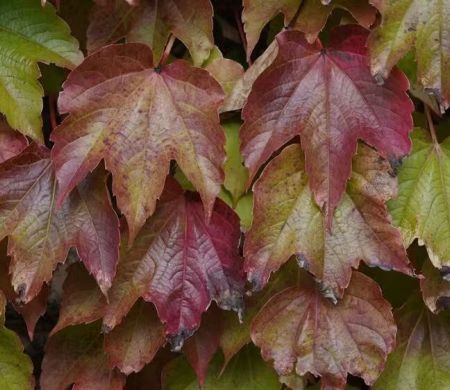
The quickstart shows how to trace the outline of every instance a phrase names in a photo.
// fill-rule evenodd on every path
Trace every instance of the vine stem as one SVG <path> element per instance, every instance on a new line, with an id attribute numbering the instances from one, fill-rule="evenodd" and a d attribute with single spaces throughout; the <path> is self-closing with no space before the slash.
<path id="1" fill-rule="evenodd" d="M 49 110 L 50 122 L 52 130 L 52 131 L 57 127 L 58 123 L 57 124 L 56 107 L 56 100 L 55 96 L 51 94 L 49 97 L 48 104 L 49 102 Z"/>
<path id="2" fill-rule="evenodd" d="M 159 62 L 157 68 L 159 68 L 164 65 L 167 61 L 169 57 L 170 53 L 175 42 L 176 38 L 172 33 L 169 38 L 168 42 L 166 46 Z"/>
<path id="3" fill-rule="evenodd" d="M 234 14 L 239 34 L 240 39 L 243 47 L 246 54 L 247 56 L 247 43 L 246 36 L 244 31 L 240 12 L 235 8 L 234 9 Z M 252 65 L 252 61 L 249 57 L 247 60 L 248 65 L 250 66 Z"/>
<path id="4" fill-rule="evenodd" d="M 438 142 L 436 133 L 434 125 L 430 108 L 425 103 L 425 112 L 428 124 L 428 127 L 433 141 L 436 145 L 440 144 Z"/>

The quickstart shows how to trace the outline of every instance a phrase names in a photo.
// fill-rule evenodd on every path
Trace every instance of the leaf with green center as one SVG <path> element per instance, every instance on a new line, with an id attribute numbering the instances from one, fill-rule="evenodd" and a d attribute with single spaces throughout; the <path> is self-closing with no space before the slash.
<path id="1" fill-rule="evenodd" d="M 329 16 L 335 8 L 340 8 L 349 11 L 362 26 L 369 28 L 375 20 L 376 12 L 375 8 L 369 5 L 367 1 L 357 0 L 334 0 L 330 1 L 308 0 L 243 0 L 244 7 L 242 17 L 247 40 L 247 57 L 249 58 L 259 39 L 261 32 L 265 25 L 279 13 L 283 13 L 286 27 L 294 18 L 300 6 L 301 10 L 292 27 L 296 30 L 302 31 L 307 35 L 310 42 L 314 41 L 318 34 L 324 27 Z"/>
<path id="2" fill-rule="evenodd" d="M 97 389 L 122 390 L 125 382 L 124 376 L 117 371 L 109 369 L 107 362 L 107 356 L 103 349 L 103 337 L 100 332 L 100 323 L 94 323 L 89 325 L 81 325 L 65 328 L 54 335 L 47 341 L 40 379 L 41 388 L 47 390 L 64 390 L 74 383 L 74 389 Z"/>
<path id="3" fill-rule="evenodd" d="M 0 389 L 17 390 L 31 390 L 34 388 L 33 369 L 33 365 L 29 357 L 23 351 L 23 346 L 19 338 L 15 333 L 4 326 L 4 321 L 6 298 L 0 290 L 0 368 L 1 366 L 0 385 Z"/>
<path id="4" fill-rule="evenodd" d="M 129 42 L 139 42 L 147 44 L 153 49 L 155 63 L 159 61 L 170 34 L 174 34 L 189 49 L 195 65 L 200 66 L 209 55 L 214 46 L 214 41 L 212 31 L 213 8 L 209 0 L 151 0 L 141 1 L 135 6 L 131 6 L 122 1 L 112 0 L 108 0 L 94 6 L 90 18 L 90 24 L 87 32 L 88 42 L 88 51 L 92 52 L 110 43 L 115 43 L 124 38 Z"/>
<path id="5" fill-rule="evenodd" d="M 347 185 L 347 190 L 340 204 L 335 210 L 333 224 L 331 231 L 326 228 L 324 217 L 314 200 L 308 184 L 302 152 L 299 145 L 295 144 L 287 147 L 268 165 L 254 187 L 254 217 L 252 227 L 247 234 L 244 246 L 245 267 L 249 279 L 257 290 L 265 285 L 271 273 L 275 271 L 291 257 L 295 255 L 300 266 L 305 268 L 319 280 L 327 293 L 339 297 L 350 281 L 352 267 L 357 267 L 361 259 L 369 265 L 394 270 L 412 275 L 413 273 L 403 246 L 400 232 L 392 226 L 384 203 L 396 194 L 396 180 L 393 176 L 389 163 L 381 158 L 374 150 L 361 144 L 353 160 L 353 174 Z"/>
<path id="6" fill-rule="evenodd" d="M 372 73 L 379 79 L 387 78 L 394 65 L 413 47 L 415 48 L 418 67 L 417 77 L 419 82 L 427 89 L 433 91 L 446 109 L 449 105 L 450 93 L 450 74 L 447 70 L 450 66 L 450 26 L 448 22 L 450 15 L 450 2 L 446 0 L 385 0 L 378 4 L 383 17 L 381 25 L 373 32 L 369 40 L 369 47 Z"/>
<path id="7" fill-rule="evenodd" d="M 450 266 L 450 153 L 450 137 L 441 144 L 434 143 L 424 130 L 418 128 L 412 133 L 413 150 L 410 156 L 406 158 L 399 172 L 399 193 L 397 198 L 389 202 L 389 208 L 394 224 L 401 229 L 405 244 L 408 247 L 415 238 L 419 239 L 419 243 L 426 246 L 430 258 L 435 267 L 440 268 Z"/>
<path id="8" fill-rule="evenodd" d="M 53 7 L 49 4 L 42 8 L 37 0 L 1 0 L 0 5 L 0 67 L 0 111 L 5 114 L 9 124 L 15 129 L 39 142 L 43 142 L 43 136 L 41 132 L 42 122 L 41 115 L 43 90 L 37 80 L 40 76 L 37 62 L 52 63 L 62 67 L 73 68 L 82 61 L 83 55 L 78 49 L 78 44 L 75 39 L 71 37 L 69 29 L 65 22 L 57 16 Z"/>
<path id="9" fill-rule="evenodd" d="M 370 74 L 365 46 L 368 32 L 357 26 L 340 26 L 331 32 L 332 39 L 327 49 L 322 48 L 319 42 L 309 45 L 300 32 L 288 31 L 277 36 L 279 52 L 275 61 L 255 82 L 242 114 L 244 122 L 240 132 L 242 151 L 250 178 L 254 178 L 261 166 L 282 146 L 299 135 L 306 155 L 306 169 L 317 204 L 323 209 L 327 219 L 327 228 L 331 227 L 334 208 L 339 204 L 351 172 L 351 160 L 359 139 L 376 148 L 384 158 L 395 160 L 402 157 L 409 152 L 411 144 L 408 135 L 412 128 L 411 113 L 413 106 L 406 93 L 408 81 L 400 71 L 395 70 L 382 86 L 377 85 Z"/>
<path id="10" fill-rule="evenodd" d="M 232 210 L 221 201 L 216 202 L 209 224 L 205 224 L 205 212 L 197 195 L 190 193 L 184 194 L 176 182 L 169 180 L 165 192 L 154 214 L 145 225 L 130 249 L 126 242 L 121 245 L 122 250 L 117 275 L 109 294 L 110 302 L 104 320 L 105 328 L 113 329 L 128 312 L 139 297 L 155 303 L 160 319 L 166 324 L 166 332 L 169 336 L 174 350 L 180 350 L 186 337 L 190 336 L 200 324 L 201 315 L 208 307 L 213 299 L 222 308 L 241 312 L 244 279 L 241 260 L 238 251 L 240 232 L 238 219 Z"/>
<path id="11" fill-rule="evenodd" d="M 113 173 L 113 188 L 119 207 L 126 217 L 132 242 L 139 230 L 154 210 L 156 202 L 162 191 L 171 160 L 175 159 L 183 171 L 200 193 L 205 204 L 207 216 L 211 214 L 215 199 L 220 190 L 223 179 L 222 166 L 225 159 L 224 146 L 225 138 L 219 122 L 218 109 L 223 99 L 223 92 L 220 86 L 205 70 L 192 67 L 186 62 L 178 60 L 160 69 L 153 68 L 152 52 L 146 45 L 138 43 L 107 46 L 90 56 L 69 75 L 59 99 L 60 113 L 71 113 L 52 134 L 52 139 L 55 143 L 52 154 L 60 189 L 59 204 L 78 182 L 104 158 L 107 168 Z"/>
<path id="12" fill-rule="evenodd" d="M 398 328 L 396 349 L 389 357 L 385 369 L 373 389 L 382 390 L 386 389 L 407 390 L 426 390 L 431 389 L 442 390 L 447 389 L 450 382 L 450 312 L 444 312 L 438 315 L 434 315 L 428 311 L 421 301 L 420 295 L 412 297 L 403 307 L 396 311 L 395 317 Z"/>
<path id="13" fill-rule="evenodd" d="M 10 269 L 14 289 L 23 303 L 28 302 L 39 293 L 43 283 L 49 281 L 57 264 L 64 261 L 70 248 L 75 247 L 89 272 L 93 274 L 103 292 L 108 290 L 114 276 L 118 259 L 119 232 L 117 216 L 111 206 L 105 183 L 105 173 L 99 169 L 80 184 L 70 197 L 65 200 L 60 208 L 55 207 L 55 200 L 57 195 L 56 182 L 49 151 L 45 148 L 32 144 L 19 155 L 0 164 L 0 239 L 8 236 L 8 254 L 12 257 Z"/>
<path id="14" fill-rule="evenodd" d="M 342 300 L 336 304 L 323 297 L 320 287 L 305 275 L 299 287 L 291 287 L 274 296 L 263 308 L 253 321 L 252 328 L 252 341 L 261 348 L 261 354 L 265 360 L 273 360 L 275 368 L 279 375 L 288 375 L 295 372 L 299 375 L 310 373 L 316 376 L 321 376 L 322 388 L 343 389 L 346 382 L 347 374 L 361 376 L 368 385 L 372 385 L 382 370 L 388 354 L 394 348 L 396 329 L 390 305 L 382 296 L 381 290 L 375 282 L 361 273 L 354 272 L 349 286 Z"/>

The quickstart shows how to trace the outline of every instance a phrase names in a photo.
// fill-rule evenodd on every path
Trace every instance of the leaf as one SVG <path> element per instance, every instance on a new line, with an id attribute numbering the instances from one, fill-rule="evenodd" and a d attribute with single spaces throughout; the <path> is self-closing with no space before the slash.
<path id="1" fill-rule="evenodd" d="M 287 375 L 295 371 L 300 376 L 308 372 L 316 376 L 321 376 L 322 388 L 344 388 L 347 374 L 361 376 L 368 385 L 372 385 L 382 370 L 388 353 L 394 348 L 396 329 L 390 305 L 382 296 L 380 287 L 369 278 L 355 271 L 342 301 L 336 304 L 323 297 L 319 286 L 313 283 L 311 278 L 304 279 L 298 287 L 291 287 L 274 296 L 263 308 L 253 321 L 252 330 L 252 341 L 261 348 L 261 354 L 265 360 L 273 360 L 275 368 L 279 375 Z"/>
<path id="2" fill-rule="evenodd" d="M 142 301 L 138 301 L 133 307 L 125 319 L 116 327 L 106 335 L 104 348 L 107 354 L 110 367 L 116 367 L 126 375 L 140 371 L 147 363 L 151 362 L 158 351 L 165 343 L 165 337 L 163 328 L 152 305 Z"/>
<path id="3" fill-rule="evenodd" d="M 335 8 L 340 8 L 348 10 L 357 21 L 364 27 L 369 28 L 375 20 L 376 13 L 376 9 L 368 4 L 367 1 L 355 0 L 335 0 L 331 1 L 303 0 L 243 0 L 244 9 L 242 15 L 247 41 L 247 58 L 249 58 L 259 39 L 262 30 L 267 23 L 279 13 L 284 14 L 284 23 L 287 27 L 295 17 L 296 19 L 291 28 L 304 32 L 307 36 L 309 41 L 312 42 L 316 39 L 318 34 L 324 27 L 329 16 Z M 296 16 L 298 9 L 300 9 L 300 13 Z"/>
<path id="4" fill-rule="evenodd" d="M 332 31 L 332 43 L 324 50 L 318 42 L 309 46 L 300 32 L 288 31 L 278 35 L 279 54 L 276 60 L 256 81 L 242 114 L 244 122 L 241 132 L 241 149 L 249 172 L 250 180 L 254 178 L 258 170 L 270 156 L 287 142 L 299 134 L 306 157 L 306 169 L 316 201 L 326 215 L 328 228 L 330 227 L 334 209 L 339 203 L 351 172 L 351 159 L 359 139 L 377 148 L 383 157 L 396 160 L 409 152 L 410 146 L 408 135 L 412 127 L 411 113 L 413 106 L 406 94 L 408 82 L 402 73 L 395 70 L 383 86 L 377 85 L 370 74 L 365 53 L 366 32 L 355 26 L 342 26 Z"/>
<path id="5" fill-rule="evenodd" d="M 39 142 L 43 143 L 43 136 L 41 132 L 42 122 L 41 115 L 43 90 L 37 80 L 40 74 L 37 62 L 52 63 L 62 67 L 72 68 L 82 61 L 83 55 L 78 49 L 78 44 L 75 39 L 71 37 L 69 29 L 63 20 L 56 16 L 54 9 L 50 4 L 42 8 L 37 0 L 15 0 L 13 1 L 1 1 L 0 6 L 0 65 L 2 71 L 0 78 L 0 111 L 5 115 L 10 126 Z"/>
<path id="6" fill-rule="evenodd" d="M 1 318 L 0 333 L 0 364 L 1 368 L 0 383 L 0 389 L 17 390 L 23 390 L 28 389 L 30 390 L 34 388 L 33 369 L 33 365 L 30 359 L 23 351 L 23 346 L 19 338 L 15 333 L 4 326 L 4 320 L 6 300 L 4 295 L 0 290 L 0 314 Z"/>
<path id="7" fill-rule="evenodd" d="M 183 61 L 176 61 L 160 69 L 153 69 L 152 53 L 147 46 L 137 43 L 105 47 L 89 57 L 69 75 L 59 99 L 60 113 L 71 113 L 52 134 L 52 139 L 55 143 L 52 153 L 60 190 L 58 204 L 62 201 L 78 182 L 104 158 L 107 168 L 113 173 L 113 188 L 119 207 L 126 217 L 132 242 L 139 230 L 154 210 L 156 201 L 163 189 L 165 177 L 169 170 L 170 160 L 175 159 L 183 171 L 200 193 L 209 217 L 222 182 L 222 165 L 225 158 L 223 147 L 225 141 L 217 112 L 223 98 L 223 93 L 219 85 L 205 70 L 194 68 Z"/>
<path id="8" fill-rule="evenodd" d="M 11 129 L 8 125 L 4 120 L 0 119 L 0 163 L 1 163 L 19 154 L 28 144 L 27 138 Z"/>
<path id="9" fill-rule="evenodd" d="M 422 269 L 424 279 L 420 280 L 420 286 L 424 302 L 430 311 L 434 313 L 438 313 L 443 310 L 450 308 L 450 283 L 430 262 L 426 261 Z"/>
<path id="10" fill-rule="evenodd" d="M 121 390 L 125 382 L 124 376 L 116 371 L 109 369 L 107 365 L 107 358 L 103 348 L 103 337 L 100 333 L 100 327 L 98 323 L 87 325 L 80 325 L 66 328 L 57 333 L 50 338 L 45 349 L 45 353 L 42 365 L 42 370 L 40 381 L 41 388 L 47 390 L 65 390 L 73 383 L 75 389 L 98 389 Z"/>
<path id="11" fill-rule="evenodd" d="M 91 15 L 89 27 L 87 31 L 88 43 L 88 51 L 92 52 L 110 43 L 115 43 L 124 38 L 129 42 L 141 42 L 149 45 L 153 51 L 155 63 L 158 63 L 168 39 L 171 33 L 181 40 L 190 51 L 194 64 L 198 66 L 207 58 L 214 45 L 212 30 L 213 9 L 209 0 L 151 0 L 141 1 L 136 6 L 132 7 L 122 1 L 108 0 L 101 4 L 94 5 Z"/>
<path id="12" fill-rule="evenodd" d="M 384 160 L 372 149 L 362 144 L 353 160 L 353 173 L 341 202 L 335 211 L 332 231 L 326 229 L 325 219 L 317 205 L 309 188 L 302 152 L 299 145 L 294 144 L 285 148 L 266 168 L 254 187 L 254 218 L 252 227 L 246 236 L 244 246 L 245 268 L 248 278 L 257 290 L 265 285 L 271 273 L 275 271 L 292 256 L 296 256 L 299 266 L 306 269 L 319 280 L 325 292 L 332 297 L 340 297 L 350 281 L 352 267 L 356 268 L 361 260 L 372 266 L 377 266 L 413 275 L 399 231 L 392 226 L 384 202 L 396 195 L 396 182 L 388 162 Z"/>
<path id="13" fill-rule="evenodd" d="M 224 171 L 225 175 L 224 184 L 225 187 L 230 193 L 235 206 L 239 200 L 246 191 L 246 183 L 248 175 L 247 170 L 242 163 L 242 157 L 240 152 L 239 131 L 240 123 L 235 121 L 230 121 L 223 123 L 223 125 L 225 132 L 226 142 L 225 147 L 227 158 L 224 165 Z"/>
<path id="14" fill-rule="evenodd" d="M 428 1 L 420 0 L 385 0 L 378 5 L 383 16 L 381 25 L 372 33 L 369 42 L 372 74 L 379 79 L 387 78 L 393 66 L 413 47 L 415 48 L 418 70 L 418 81 L 428 90 L 436 94 L 441 103 L 445 108 L 449 108 L 450 88 L 450 77 L 448 71 L 450 64 L 449 36 L 450 28 L 447 21 L 450 16 L 450 7 L 447 1 L 437 0 Z"/>
<path id="15" fill-rule="evenodd" d="M 57 264 L 64 261 L 70 248 L 75 246 L 88 271 L 93 274 L 104 293 L 108 290 L 115 272 L 118 255 L 119 234 L 117 217 L 111 206 L 105 186 L 105 175 L 99 169 L 79 186 L 60 208 L 55 208 L 55 199 L 57 195 L 55 177 L 48 149 L 32 144 L 18 156 L 7 161 L 0 165 L 0 239 L 9 236 L 8 253 L 12 258 L 10 270 L 12 274 L 12 282 L 14 289 L 23 303 L 28 302 L 38 294 L 43 283 L 49 281 Z"/>
<path id="16" fill-rule="evenodd" d="M 183 348 L 183 351 L 188 361 L 194 370 L 196 374 L 200 387 L 204 386 L 210 362 L 217 351 L 219 346 L 222 329 L 222 323 L 221 313 L 213 307 L 208 310 L 203 317 L 201 326 L 186 342 Z"/>
<path id="17" fill-rule="evenodd" d="M 446 139 L 442 144 L 434 143 L 423 129 L 417 128 L 412 134 L 413 150 L 410 156 L 406 158 L 399 172 L 399 192 L 398 197 L 389 203 L 389 208 L 394 224 L 401 229 L 406 247 L 415 239 L 419 239 L 419 243 L 426 246 L 430 258 L 435 267 L 440 268 L 450 265 L 450 242 L 449 238 L 450 224 L 450 198 L 449 194 L 450 188 L 450 139 Z"/>
<path id="18" fill-rule="evenodd" d="M 448 311 L 435 316 L 425 308 L 419 297 L 413 296 L 403 307 L 396 311 L 395 318 L 398 326 L 397 341 L 397 347 L 389 357 L 385 369 L 374 387 L 375 389 L 420 390 L 434 389 L 439 390 L 447 389 L 450 381 L 450 360 L 449 356 L 450 346 L 450 319 Z"/>
<path id="19" fill-rule="evenodd" d="M 206 380 L 202 389 L 207 390 L 229 390 L 234 389 L 257 390 L 279 390 L 281 386 L 274 371 L 261 359 L 257 350 L 254 346 L 249 346 L 242 350 L 231 362 L 225 371 L 221 375 L 220 372 L 222 362 L 219 355 L 216 355 L 210 366 Z M 197 390 L 199 387 L 194 373 L 185 359 L 179 357 L 166 365 L 162 372 L 163 389 L 168 390 Z"/>
<path id="20" fill-rule="evenodd" d="M 103 317 L 105 311 L 106 303 L 105 297 L 101 292 L 96 282 L 83 268 L 80 263 L 76 263 L 70 266 L 66 280 L 64 281 L 62 297 L 60 306 L 58 322 L 52 330 L 51 335 L 55 334 L 61 330 L 71 325 L 76 325 L 92 323 Z"/>
<path id="21" fill-rule="evenodd" d="M 209 63 L 205 68 L 219 83 L 222 87 L 227 96 L 231 93 L 234 87 L 238 81 L 242 78 L 244 74 L 244 70 L 241 64 L 228 58 L 224 58 L 222 56 Z"/>
<path id="22" fill-rule="evenodd" d="M 233 86 L 232 90 L 228 93 L 221 108 L 222 113 L 230 111 L 239 110 L 244 106 L 251 91 L 253 84 L 266 68 L 270 66 L 278 55 L 278 45 L 275 39 L 266 49 L 262 55 L 258 57 L 255 61 L 245 72 L 240 79 L 237 80 Z"/>
<path id="23" fill-rule="evenodd" d="M 238 248 L 240 232 L 238 218 L 224 203 L 218 200 L 213 211 L 209 225 L 205 224 L 205 216 L 203 207 L 197 196 L 191 193 L 184 195 L 176 182 L 169 180 L 167 189 L 154 214 L 145 225 L 130 249 L 126 243 L 122 244 L 122 252 L 117 275 L 109 295 L 111 303 L 108 307 L 104 320 L 106 328 L 114 328 L 127 313 L 139 297 L 154 303 L 174 349 L 180 350 L 186 337 L 190 336 L 199 325 L 201 316 L 213 299 L 223 309 L 242 312 L 243 275 L 241 259 L 238 254 Z"/>
<path id="24" fill-rule="evenodd" d="M 10 260 L 7 256 L 7 240 L 0 241 L 0 289 L 9 302 L 14 308 L 14 310 L 20 314 L 25 322 L 28 334 L 30 340 L 33 341 L 35 328 L 38 321 L 46 311 L 47 307 L 47 303 L 49 292 L 49 290 L 45 285 L 41 290 L 37 296 L 27 304 L 20 304 L 17 296 L 12 286 L 9 273 Z"/>

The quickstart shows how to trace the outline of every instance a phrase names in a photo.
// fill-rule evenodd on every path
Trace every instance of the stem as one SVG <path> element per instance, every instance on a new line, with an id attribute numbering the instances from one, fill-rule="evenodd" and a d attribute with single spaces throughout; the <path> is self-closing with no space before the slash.
<path id="1" fill-rule="evenodd" d="M 293 18 L 292 19 L 285 28 L 288 30 L 291 30 L 295 25 L 300 14 L 306 3 L 306 0 L 302 0 Z"/>
<path id="2" fill-rule="evenodd" d="M 234 10 L 234 14 L 239 34 L 242 45 L 247 56 L 247 43 L 246 36 L 244 31 L 240 13 L 239 12 L 235 7 Z M 247 60 L 249 66 L 253 65 L 252 64 L 252 61 L 249 57 Z"/>
<path id="3" fill-rule="evenodd" d="M 176 37 L 172 34 L 171 34 L 165 48 L 157 67 L 158 68 L 162 67 L 167 61 L 173 46 L 176 39 Z"/>
<path id="4" fill-rule="evenodd" d="M 425 112 L 428 124 L 428 127 L 433 141 L 436 145 L 440 144 L 438 142 L 436 133 L 434 125 L 430 108 L 425 103 Z"/>

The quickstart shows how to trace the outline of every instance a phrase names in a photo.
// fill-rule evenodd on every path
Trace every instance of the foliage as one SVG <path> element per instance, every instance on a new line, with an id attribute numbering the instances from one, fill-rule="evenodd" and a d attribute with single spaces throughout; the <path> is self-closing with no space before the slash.
<path id="1" fill-rule="evenodd" d="M 190 389 L 248 390 L 368 388 L 425 390 L 450 388 L 450 152 L 448 116 L 450 93 L 450 0 L 14 0 L 0 1 L 0 388 L 49 390 Z"/>

